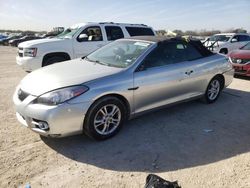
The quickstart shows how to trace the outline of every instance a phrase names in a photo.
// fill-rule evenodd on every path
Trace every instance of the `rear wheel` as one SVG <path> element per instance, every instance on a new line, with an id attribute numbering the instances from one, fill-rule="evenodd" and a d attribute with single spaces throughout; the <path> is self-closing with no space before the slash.
<path id="1" fill-rule="evenodd" d="M 223 89 L 223 82 L 220 77 L 216 77 L 212 79 L 209 83 L 204 97 L 204 101 L 207 103 L 211 103 L 215 102 L 218 98 L 220 94 L 222 89 Z"/>
<path id="2" fill-rule="evenodd" d="M 56 63 L 64 61 L 68 60 L 67 59 L 63 57 L 59 56 L 53 56 L 55 57 L 50 57 L 44 60 L 42 67 L 43 65 L 43 67 L 46 66 Z"/>
<path id="3" fill-rule="evenodd" d="M 122 126 L 126 118 L 126 108 L 124 104 L 118 99 L 115 97 L 106 97 L 99 100 L 95 103 L 92 106 L 88 112 L 85 118 L 84 127 L 84 131 L 88 136 L 97 140 L 102 140 L 107 139 L 113 136 L 118 133 Z"/>

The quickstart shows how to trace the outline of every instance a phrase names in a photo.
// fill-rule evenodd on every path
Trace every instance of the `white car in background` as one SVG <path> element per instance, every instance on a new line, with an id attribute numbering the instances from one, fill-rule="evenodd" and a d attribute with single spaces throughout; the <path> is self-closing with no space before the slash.
<path id="1" fill-rule="evenodd" d="M 18 54 L 16 60 L 17 64 L 21 66 L 25 71 L 30 72 L 36 69 L 55 63 L 73 59 L 86 56 L 97 49 L 117 39 L 130 37 L 135 36 L 154 36 L 155 32 L 152 28 L 143 24 L 127 24 L 108 22 L 103 22 L 101 23 L 87 23 L 77 24 L 72 26 L 54 38 L 34 40 L 26 42 L 20 43 L 18 46 Z"/>
<path id="2" fill-rule="evenodd" d="M 245 33 L 223 33 L 219 34 L 216 34 L 210 37 L 205 41 L 203 43 L 206 47 L 210 49 L 210 50 L 218 53 L 227 54 L 232 51 L 238 49 L 247 44 L 250 40 L 250 35 Z"/>

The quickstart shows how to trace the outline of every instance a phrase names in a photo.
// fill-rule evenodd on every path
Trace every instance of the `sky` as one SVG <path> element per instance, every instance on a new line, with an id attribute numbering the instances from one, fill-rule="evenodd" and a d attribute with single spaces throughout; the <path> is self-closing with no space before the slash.
<path id="1" fill-rule="evenodd" d="M 233 28 L 243 28 L 250 31 L 250 0 L 125 0 L 121 1 L 115 0 L 0 0 L 0 29 L 11 29 L 32 30 L 39 31 L 44 30 L 48 31 L 55 27 L 59 26 L 68 27 L 76 23 L 89 22 L 102 22 L 106 21 L 110 22 L 133 23 L 142 23 L 151 26 L 155 29 L 165 29 L 169 30 L 180 29 L 185 31 L 188 30 L 214 29 L 225 30 Z"/>

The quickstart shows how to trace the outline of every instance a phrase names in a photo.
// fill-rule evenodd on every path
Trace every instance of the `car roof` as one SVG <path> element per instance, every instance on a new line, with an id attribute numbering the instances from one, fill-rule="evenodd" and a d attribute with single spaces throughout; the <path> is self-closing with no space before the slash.
<path id="1" fill-rule="evenodd" d="M 235 35 L 237 33 L 218 33 L 220 34 L 216 34 L 213 36 L 224 35 Z"/>
<path id="2" fill-rule="evenodd" d="M 107 25 L 121 25 L 135 27 L 150 27 L 144 24 L 138 24 L 126 23 L 122 23 L 106 22 L 86 22 L 84 23 L 78 23 L 71 26 L 69 27 L 73 28 L 82 27 L 88 25 L 102 25 L 100 24 Z"/>
<path id="3" fill-rule="evenodd" d="M 175 37 L 157 36 L 135 36 L 133 37 L 126 38 L 124 39 L 119 39 L 122 40 L 131 40 L 142 41 L 154 43 L 161 44 L 159 43 L 172 42 L 170 41 L 189 43 L 193 46 L 204 56 L 209 56 L 214 54 L 209 50 L 202 44 L 200 40 L 193 38 Z"/>
<path id="4" fill-rule="evenodd" d="M 186 42 L 193 41 L 199 41 L 198 39 L 187 37 L 188 38 L 184 37 L 174 37 L 158 36 L 132 36 L 134 37 L 129 37 L 126 39 L 138 40 L 151 42 L 156 43 L 171 41 L 182 41 Z"/>
<path id="5" fill-rule="evenodd" d="M 250 35 L 247 33 L 222 33 L 218 34 L 215 34 L 215 36 L 222 35 Z"/>

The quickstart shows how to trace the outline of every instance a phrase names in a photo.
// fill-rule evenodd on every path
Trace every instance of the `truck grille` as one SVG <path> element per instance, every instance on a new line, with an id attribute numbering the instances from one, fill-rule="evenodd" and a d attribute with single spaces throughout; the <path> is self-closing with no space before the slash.
<path id="1" fill-rule="evenodd" d="M 29 96 L 30 95 L 26 92 L 20 89 L 19 88 L 18 95 L 19 100 L 23 101 L 23 100 Z"/>

